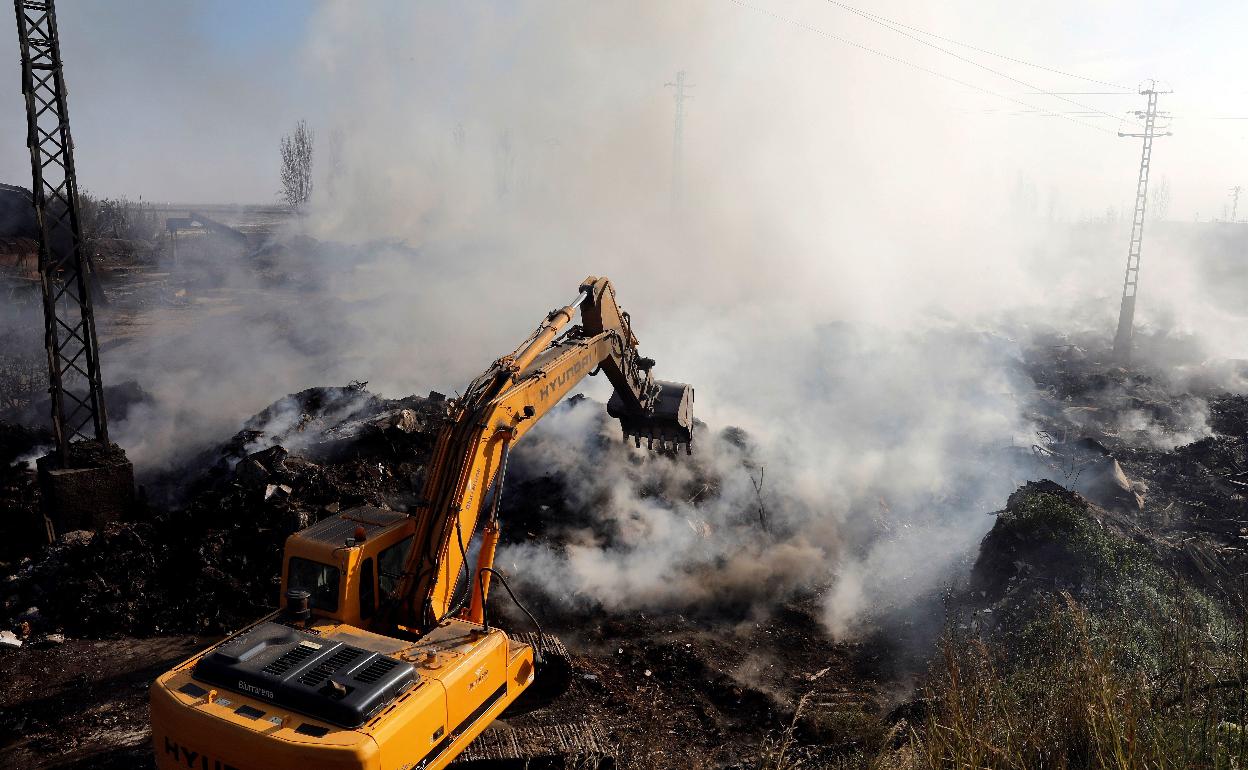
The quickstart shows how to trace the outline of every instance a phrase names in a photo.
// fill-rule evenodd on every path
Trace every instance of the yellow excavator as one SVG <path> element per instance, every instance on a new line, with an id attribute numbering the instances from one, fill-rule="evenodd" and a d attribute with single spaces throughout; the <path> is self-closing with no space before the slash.
<path id="1" fill-rule="evenodd" d="M 290 536 L 284 549 L 280 609 L 161 675 L 151 687 L 151 722 L 157 766 L 163 770 L 431 770 L 446 767 L 505 710 L 523 707 L 524 696 L 553 689 L 539 683 L 548 666 L 542 654 L 542 635 L 510 635 L 490 623 L 486 602 L 493 577 L 506 582 L 491 568 L 499 535 L 499 505 L 510 452 L 514 444 L 586 376 L 604 371 L 614 388 L 607 412 L 620 421 L 625 439 L 667 452 L 691 451 L 693 390 L 689 385 L 652 379 L 653 360 L 641 357 L 628 314 L 620 309 L 609 280 L 591 276 L 581 285 L 575 302 L 553 311 L 515 351 L 497 360 L 450 404 L 437 439 L 419 503 L 406 513 L 365 506 L 339 513 Z M 472 547 L 478 549 L 474 568 L 467 567 Z M 570 327 L 579 307 L 582 323 Z"/>

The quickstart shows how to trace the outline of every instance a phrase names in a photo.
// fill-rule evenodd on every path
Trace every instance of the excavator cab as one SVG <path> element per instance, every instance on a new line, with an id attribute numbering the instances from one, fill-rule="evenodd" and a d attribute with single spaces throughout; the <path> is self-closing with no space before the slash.
<path id="1" fill-rule="evenodd" d="M 394 594 L 412 539 L 416 523 L 407 514 L 368 506 L 361 506 L 325 519 L 290 536 L 286 542 L 282 577 L 281 608 L 289 613 L 325 618 L 368 629 Z"/>

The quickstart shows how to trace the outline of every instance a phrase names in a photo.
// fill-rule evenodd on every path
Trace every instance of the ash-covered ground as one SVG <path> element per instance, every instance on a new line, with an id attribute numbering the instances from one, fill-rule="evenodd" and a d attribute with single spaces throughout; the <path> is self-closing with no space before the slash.
<path id="1" fill-rule="evenodd" d="M 439 398 L 384 399 L 355 383 L 293 393 L 245 422 L 234 437 L 174 471 L 152 478 L 132 516 L 97 533 L 67 532 L 48 548 L 18 548 L 17 524 L 37 510 L 37 490 L 27 457 L 48 438 L 37 430 L 4 424 L 6 525 L 2 625 L 21 646 L 0 649 L 5 764 L 125 768 L 149 763 L 144 732 L 146 685 L 161 668 L 266 612 L 276 601 L 281 545 L 288 534 L 326 515 L 364 502 L 404 510 L 419 491 L 425 459 L 447 404 Z M 599 482 L 544 471 L 541 437 L 528 450 L 521 444 L 503 503 L 505 541 L 498 561 L 547 630 L 560 634 L 578 659 L 575 686 L 553 709 L 523 718 L 528 723 L 556 721 L 567 714 L 589 715 L 606 727 L 628 767 L 751 767 L 782 738 L 792 741 L 788 753 L 820 768 L 858 751 L 879 729 L 895 730 L 912 715 L 917 689 L 953 601 L 981 623 L 1031 589 L 1079 591 L 1088 580 L 1078 553 L 1037 550 L 1027 529 L 996 529 L 935 589 L 874 613 L 868 631 L 837 640 L 824 622 L 823 599 L 836 564 L 806 584 L 733 585 L 719 596 L 714 588 L 716 560 L 691 562 L 690 571 L 710 587 L 681 606 L 668 599 L 653 609 L 622 609 L 528 573 L 517 556 L 536 546 L 560 553 L 593 532 L 603 546 L 622 536 L 620 521 L 603 521 L 599 506 L 610 502 L 572 487 Z M 1199 383 L 1107 366 L 1078 346 L 1039 346 L 1027 350 L 1018 371 L 1035 382 L 1025 407 L 1040 431 L 1033 446 L 1002 447 L 1019 482 L 1049 478 L 1047 490 L 1094 501 L 1100 522 L 1145 545 L 1158 563 L 1226 602 L 1235 601 L 1233 576 L 1243 571 L 1248 479 L 1248 398 L 1200 389 Z M 638 498 L 693 513 L 721 497 L 729 456 L 743 475 L 757 472 L 749 434 L 736 428 L 698 424 L 699 452 L 691 458 L 650 455 L 621 446 L 600 402 L 573 398 L 560 413 L 589 431 L 593 463 L 635 485 Z M 731 523 L 763 544 L 781 543 L 791 535 L 768 521 L 766 490 Z M 519 629 L 528 622 L 497 594 L 494 608 Z M 708 520 L 687 520 L 696 541 L 716 538 Z M 986 517 L 1022 505 L 1014 496 L 976 513 Z M 876 537 L 890 537 L 886 511 Z"/>
<path id="2" fill-rule="evenodd" d="M 1248 525 L 1248 400 L 1236 390 L 1244 374 L 1236 362 L 1209 362 L 1176 341 L 1141 339 L 1142 364 L 1116 367 L 1096 337 L 974 332 L 948 341 L 1006 351 L 996 372 L 1025 432 L 990 443 L 968 427 L 964 441 L 943 440 L 952 457 L 933 479 L 895 450 L 843 510 L 816 508 L 795 486 L 822 488 L 808 473 L 853 481 L 831 465 L 846 458 L 804 458 L 797 471 L 763 438 L 733 425 L 699 423 L 693 457 L 652 455 L 623 445 L 601 402 L 573 397 L 517 447 L 503 502 L 504 541 L 496 563 L 547 631 L 559 634 L 577 659 L 575 686 L 553 707 L 518 720 L 523 726 L 592 717 L 615 742 L 622 767 L 778 768 L 777 754 L 823 768 L 878 752 L 899 752 L 932 710 L 930 667 L 945 634 L 967 632 L 1010 641 L 1048 599 L 1067 595 L 1093 606 L 1107 593 L 1104 554 L 1125 550 L 1232 613 L 1238 611 Z M 275 606 L 282 544 L 290 532 L 362 502 L 404 511 L 415 502 L 446 401 L 439 395 L 384 398 L 360 382 L 301 389 L 246 418 L 180 413 L 148 382 L 110 382 L 108 403 L 122 435 L 143 440 L 136 454 L 166 461 L 140 468 L 141 496 L 128 517 L 98 532 L 66 532 L 48 547 L 38 545 L 39 501 L 32 460 L 48 447 L 35 336 L 8 325 L 0 429 L 0 743 L 0 759 L 8 766 L 148 767 L 146 687 L 157 673 Z M 194 329 L 259 330 L 325 358 L 345 352 L 330 332 L 306 328 L 293 308 L 326 289 L 306 264 L 342 253 L 311 241 L 258 243 L 242 257 L 223 257 L 205 242 L 184 246 L 175 265 L 161 249 L 122 244 L 101 261 L 109 304 L 101 309 L 105 348 L 134 364 L 136 347 L 166 348 Z M 907 382 L 918 405 L 868 429 L 905 437 L 905 423 L 942 402 L 919 395 L 964 361 L 943 355 L 925 358 L 926 380 Z M 528 630 L 528 619 L 496 591 L 492 610 L 518 630 Z M 844 372 L 827 369 L 816 387 L 854 389 Z M 179 382 L 203 404 L 220 407 L 203 384 Z M 1056 500 L 1066 518 L 1044 519 L 1036 500 Z M 229 422 L 225 435 L 194 443 L 186 436 Z M 941 428 L 956 438 L 967 413 L 953 413 Z M 232 273 L 242 269 L 255 293 L 240 292 Z M 185 417 L 165 433 L 153 415 Z"/>

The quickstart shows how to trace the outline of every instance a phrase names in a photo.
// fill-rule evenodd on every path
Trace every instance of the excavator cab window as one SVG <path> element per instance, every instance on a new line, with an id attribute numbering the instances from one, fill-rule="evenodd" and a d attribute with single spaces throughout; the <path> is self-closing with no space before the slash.
<path id="1" fill-rule="evenodd" d="M 287 584 L 289 588 L 306 590 L 311 594 L 310 607 L 328 612 L 336 612 L 338 608 L 340 573 L 337 567 L 293 556 L 289 561 Z"/>
<path id="2" fill-rule="evenodd" d="M 383 550 L 378 554 L 378 582 L 382 603 L 386 601 L 397 588 L 401 580 L 402 574 L 408 553 L 412 545 L 414 536 L 410 536 Z"/>

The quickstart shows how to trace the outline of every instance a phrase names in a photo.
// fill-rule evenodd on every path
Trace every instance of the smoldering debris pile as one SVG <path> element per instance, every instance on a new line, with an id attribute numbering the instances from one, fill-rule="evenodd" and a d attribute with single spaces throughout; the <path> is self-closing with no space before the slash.
<path id="1" fill-rule="evenodd" d="M 75 636 L 134 635 L 180 631 L 224 632 L 253 619 L 278 599 L 281 548 L 288 535 L 329 515 L 363 504 L 404 511 L 415 505 L 424 480 L 425 464 L 449 405 L 440 394 L 391 400 L 372 395 L 361 382 L 344 387 L 311 389 L 284 397 L 247 421 L 237 435 L 188 464 L 187 472 L 162 478 L 148 488 L 146 509 L 97 533 L 67 532 L 35 558 L 24 561 L 0 588 L 3 610 L 0 620 L 24 635 L 63 631 Z M 515 477 L 514 493 L 503 498 L 511 541 L 540 537 L 552 511 L 562 511 L 561 524 L 588 524 L 588 513 L 570 502 L 566 478 L 539 474 Z M 712 497 L 719 483 L 710 470 L 692 461 L 679 465 L 694 468 L 676 487 L 676 495 Z M 607 441 L 605 407 L 595 404 L 600 441 Z M 661 490 L 643 490 L 639 493 L 661 502 Z M 574 409 L 583 401 L 575 396 L 559 408 Z"/>
<path id="2" fill-rule="evenodd" d="M 1192 366 L 1178 373 L 1144 368 L 1129 370 L 1098 361 L 1076 345 L 1032 348 L 1023 369 L 1037 388 L 1023 407 L 1036 430 L 1035 443 L 1023 450 L 1032 454 L 1038 472 L 1034 478 L 1046 477 L 1080 493 L 1101 506 L 1161 517 L 1157 524 L 1166 525 L 1216 510 L 1223 513 L 1242 512 L 1245 501 L 1239 490 L 1248 488 L 1244 451 L 1248 424 L 1248 399 L 1225 391 L 1224 377 L 1215 376 L 1215 366 Z"/>
<path id="3" fill-rule="evenodd" d="M 1143 523 L 1183 555 L 1184 570 L 1215 597 L 1234 602 L 1244 601 L 1238 576 L 1248 570 L 1248 418 L 1248 396 L 1226 395 L 1209 400 L 1211 435 L 1169 451 L 1152 448 L 1133 448 L 1119 452 L 1123 462 L 1148 490 L 1150 501 L 1142 517 Z"/>
<path id="4" fill-rule="evenodd" d="M 964 601 L 980 627 L 1015 633 L 1024 629 L 1063 594 L 1096 612 L 1167 612 L 1179 603 L 1198 604 L 1207 596 L 1225 607 L 1242 607 L 1244 599 L 1238 578 L 1248 567 L 1248 396 L 1226 393 L 1201 383 L 1201 371 L 1178 380 L 1159 372 L 1149 374 L 1100 365 L 1066 349 L 1055 348 L 1028 363 L 1039 390 L 1030 405 L 1039 440 L 1031 449 L 1044 480 L 1025 484 L 1014 493 L 981 544 Z"/>
<path id="5" fill-rule="evenodd" d="M 52 445 L 52 437 L 49 431 L 24 427 L 0 421 L 0 500 L 5 514 L 0 520 L 0 563 L 10 562 L 20 554 L 25 544 L 40 537 L 35 524 L 40 518 L 38 491 L 35 475 L 31 469 L 38 449 Z"/>
<path id="6" fill-rule="evenodd" d="M 146 634 L 178 630 L 220 632 L 235 628 L 275 602 L 282 543 L 290 533 L 340 510 L 364 503 L 399 509 L 413 502 L 437 426 L 445 413 L 445 403 L 437 398 L 381 399 L 357 384 L 342 388 L 316 388 L 286 397 L 249 420 L 242 431 L 191 467 L 210 469 L 192 476 L 174 506 L 152 506 L 97 533 L 69 532 L 34 559 L 24 561 L 0 588 L 4 620 L 23 635 L 62 631 L 75 635 Z"/>
<path id="7" fill-rule="evenodd" d="M 138 634 L 178 630 L 223 632 L 249 620 L 276 601 L 281 548 L 287 535 L 330 514 L 364 503 L 405 511 L 416 502 L 423 480 L 424 464 L 447 405 L 441 396 L 383 399 L 356 382 L 344 387 L 311 389 L 285 397 L 247 421 L 233 438 L 189 463 L 185 470 L 148 485 L 146 507 L 131 518 L 94 535 L 72 532 L 31 560 L 1 566 L 0 623 L 31 634 L 63 630 L 75 635 Z M 1242 569 L 1248 524 L 1248 398 L 1202 390 L 1155 373 L 1127 372 L 1067 346 L 1027 349 L 1021 373 L 1036 385 L 1021 405 L 1038 432 L 1033 445 L 1012 448 L 1017 479 L 1046 479 L 1091 501 L 1098 527 L 1112 526 L 1213 590 Z M 556 556 L 565 539 L 592 537 L 596 547 L 611 548 L 612 531 L 597 520 L 618 483 L 633 486 L 636 497 L 685 516 L 694 548 L 710 549 L 704 569 L 685 582 L 700 586 L 695 603 L 723 614 L 735 591 L 720 567 L 740 554 L 712 550 L 727 532 L 746 544 L 745 559 L 784 535 L 783 499 L 752 497 L 712 523 L 699 517 L 722 500 L 728 473 L 755 480 L 748 437 L 733 429 L 711 436 L 698 433 L 710 453 L 682 459 L 676 470 L 633 474 L 627 458 L 598 487 L 549 471 L 559 438 L 531 439 L 532 463 L 519 450 L 503 503 L 510 547 L 533 543 Z M 30 473 L 11 463 L 39 442 L 38 435 L 14 429 L 0 438 L 5 446 L 4 498 L 31 515 L 37 504 Z M 792 594 L 793 586 L 751 573 L 750 594 L 774 602 Z M 1012 576 L 1053 560 L 1033 556 L 1003 557 L 989 572 Z M 611 613 L 612 605 L 545 597 L 554 611 Z M 576 422 L 609 443 L 602 414 L 597 423 Z M 807 571 L 797 577 L 812 591 L 827 574 Z M 531 575 L 519 581 L 525 589 L 546 587 Z M 1009 543 L 989 537 L 985 554 Z M 579 451 L 603 454 L 592 441 Z"/>

